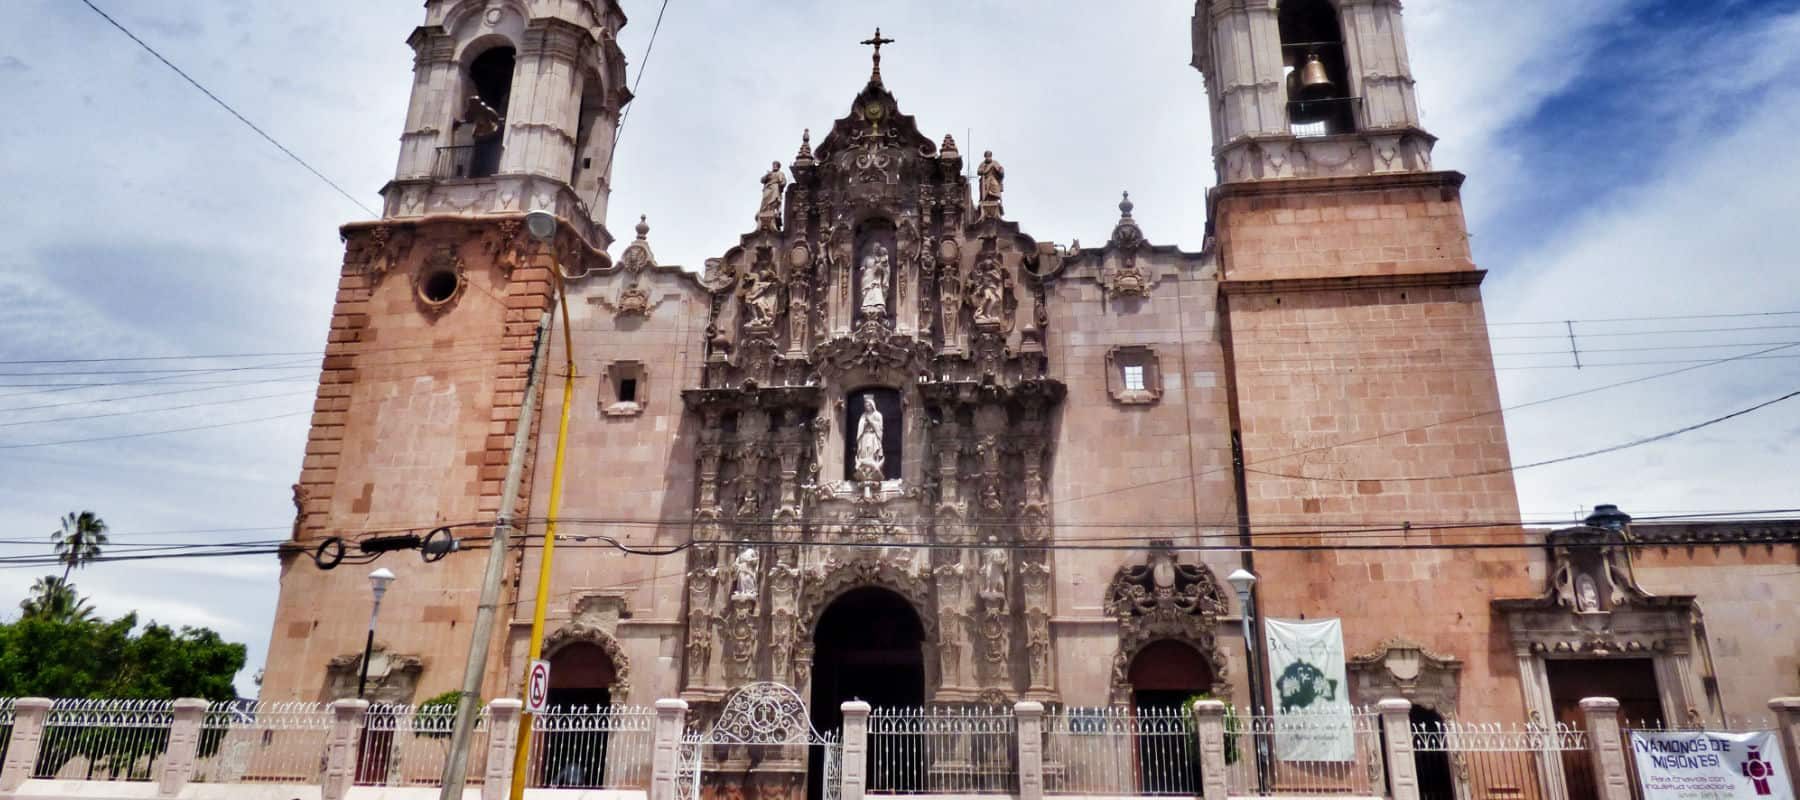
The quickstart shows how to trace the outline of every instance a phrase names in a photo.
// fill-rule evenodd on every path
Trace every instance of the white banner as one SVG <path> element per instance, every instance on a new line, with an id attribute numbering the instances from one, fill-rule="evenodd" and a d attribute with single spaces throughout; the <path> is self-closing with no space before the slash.
<path id="1" fill-rule="evenodd" d="M 1632 732 L 1630 738 L 1643 800 L 1795 800 L 1778 734 L 1768 731 L 1748 733 L 1684 732 Z"/>
<path id="2" fill-rule="evenodd" d="M 1274 730 L 1276 759 L 1287 762 L 1341 762 L 1354 760 L 1355 754 L 1341 620 L 1296 621 L 1265 618 L 1266 650 L 1271 693 L 1276 703 Z"/>

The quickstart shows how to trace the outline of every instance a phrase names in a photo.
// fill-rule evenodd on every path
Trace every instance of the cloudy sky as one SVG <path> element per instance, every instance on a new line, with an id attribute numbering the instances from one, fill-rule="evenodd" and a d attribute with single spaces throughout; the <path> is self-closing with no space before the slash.
<path id="1" fill-rule="evenodd" d="M 0 32 L 0 175 L 5 241 L 0 263 L 0 557 L 39 552 L 65 511 L 95 509 L 121 544 L 237 542 L 285 536 L 341 250 L 336 226 L 367 215 L 235 120 L 76 0 L 24 0 Z M 1799 341 L 1800 312 L 1800 258 L 1794 248 L 1800 177 L 1800 0 L 1408 0 L 1407 33 L 1426 126 L 1441 138 L 1436 164 L 1467 173 L 1466 199 L 1507 406 Z M 791 158 L 803 127 L 821 131 L 842 114 L 868 74 L 864 39 L 875 25 L 899 41 L 883 52 L 885 81 L 931 137 L 953 132 L 964 152 L 993 149 L 1008 167 L 1008 213 L 1041 239 L 1103 241 L 1115 220 L 1119 190 L 1129 189 L 1149 239 L 1199 249 L 1211 172 L 1203 80 L 1188 64 L 1190 2 L 740 2 L 671 0 L 619 147 L 609 225 L 624 240 L 642 212 L 661 260 L 697 266 L 750 226 L 765 164 Z M 318 0 L 306 3 L 95 0 L 152 45 L 372 208 L 393 168 L 410 79 L 408 34 L 423 16 L 417 0 Z M 1530 519 L 1565 520 L 1599 501 L 1642 514 L 1786 508 L 1797 504 L 1792 450 L 1800 441 L 1800 400 L 1663 443 L 1518 474 L 1522 508 Z M 1800 389 L 1800 346 L 1507 414 L 1515 461 L 1538 461 L 1674 429 Z M 259 666 L 275 599 L 275 561 L 256 557 L 126 562 L 89 567 L 76 580 L 106 616 L 135 609 L 162 622 L 211 626 L 249 646 Z M 627 0 L 623 42 L 637 77 L 659 2 Z M 8 618 L 41 568 L 0 567 L 0 618 Z M 1588 368 L 1572 370 L 1564 324 L 1571 319 Z M 235 355 L 158 361 L 73 361 L 81 358 Z"/>

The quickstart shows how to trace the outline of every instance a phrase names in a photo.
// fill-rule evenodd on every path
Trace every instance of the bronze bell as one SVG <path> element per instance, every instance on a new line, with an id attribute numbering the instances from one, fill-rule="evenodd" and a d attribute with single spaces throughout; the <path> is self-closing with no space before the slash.
<path id="1" fill-rule="evenodd" d="M 1300 71 L 1299 84 L 1299 95 L 1305 99 L 1313 99 L 1330 96 L 1335 87 L 1328 75 L 1325 66 L 1316 54 L 1310 54 L 1306 63 Z"/>

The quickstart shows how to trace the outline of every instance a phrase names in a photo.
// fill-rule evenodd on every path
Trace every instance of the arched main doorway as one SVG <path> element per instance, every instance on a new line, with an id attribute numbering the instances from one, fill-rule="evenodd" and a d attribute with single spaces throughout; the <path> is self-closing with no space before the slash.
<path id="1" fill-rule="evenodd" d="M 821 731 L 839 730 L 842 724 L 841 703 L 855 699 L 877 707 L 916 707 L 925 704 L 923 626 L 918 615 L 905 598 L 887 589 L 867 587 L 845 592 L 824 609 L 814 630 L 814 656 L 811 677 L 810 711 L 815 728 Z M 808 779 L 809 797 L 818 798 L 823 755 L 815 747 Z M 881 774 L 868 775 L 869 791 L 885 791 L 893 788 Z"/>
<path id="2" fill-rule="evenodd" d="M 1162 639 L 1147 644 L 1132 659 L 1128 673 L 1135 715 L 1141 717 L 1136 751 L 1139 794 L 1198 794 L 1200 786 L 1200 758 L 1192 737 L 1185 735 L 1164 735 L 1170 731 L 1182 731 L 1182 726 L 1163 724 L 1186 718 L 1189 703 L 1195 696 L 1209 693 L 1213 684 L 1212 670 L 1205 657 L 1193 647 L 1181 641 Z"/>
<path id="3" fill-rule="evenodd" d="M 530 785 L 563 788 L 599 788 L 606 785 L 609 725 L 593 723 L 590 715 L 609 708 L 612 702 L 612 689 L 617 679 L 611 658 L 598 644 L 579 640 L 559 648 L 550 657 L 551 667 L 548 697 L 549 711 L 537 720 L 538 738 L 530 768 L 538 773 Z"/>

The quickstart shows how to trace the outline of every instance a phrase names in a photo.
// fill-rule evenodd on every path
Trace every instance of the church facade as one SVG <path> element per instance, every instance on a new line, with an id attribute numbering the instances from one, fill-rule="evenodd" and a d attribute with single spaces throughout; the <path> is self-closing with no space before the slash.
<path id="1" fill-rule="evenodd" d="M 605 225 L 612 135 L 628 93 L 613 0 L 432 0 L 414 36 L 416 84 L 382 220 L 351 225 L 305 467 L 296 488 L 296 553 L 287 555 L 262 697 L 313 700 L 355 693 L 369 598 L 359 569 L 320 570 L 304 554 L 326 539 L 449 526 L 476 546 L 505 500 L 511 445 L 522 416 L 534 416 L 517 504 L 523 533 L 509 556 L 483 698 L 519 694 L 565 381 L 574 382 L 545 655 L 552 663 L 553 701 L 639 703 L 682 696 L 706 714 L 735 686 L 766 679 L 798 687 L 823 727 L 852 696 L 883 705 L 1045 703 L 1162 705 L 1204 692 L 1249 705 L 1253 686 L 1242 631 L 1266 618 L 1342 618 L 1354 702 L 1404 694 L 1444 717 L 1509 720 L 1560 715 L 1589 672 L 1644 689 L 1642 702 L 1666 720 L 1748 709 L 1800 681 L 1795 649 L 1768 654 L 1755 614 L 1798 601 L 1791 530 L 1635 525 L 1612 513 L 1550 536 L 1521 527 L 1482 302 L 1459 196 L 1463 175 L 1435 169 L 1418 115 L 1397 0 L 1199 0 L 1193 19 L 1194 64 L 1206 81 L 1218 182 L 1207 193 L 1209 236 L 1189 249 L 1154 241 L 1124 196 L 1106 243 L 1068 247 L 1007 214 L 1003 152 L 974 154 L 908 115 L 876 64 L 840 119 L 797 134 L 798 152 L 745 191 L 746 229 L 694 269 L 657 261 L 646 219 L 620 248 Z M 381 563 L 401 575 L 381 607 L 371 697 L 414 702 L 461 685 L 485 553 L 474 548 L 428 564 L 401 553 Z M 522 224 L 533 208 L 558 217 L 555 240 L 539 245 Z M 1225 577 L 1241 568 L 1259 577 L 1249 610 Z M 1718 568 L 1755 579 L 1716 582 Z"/>

